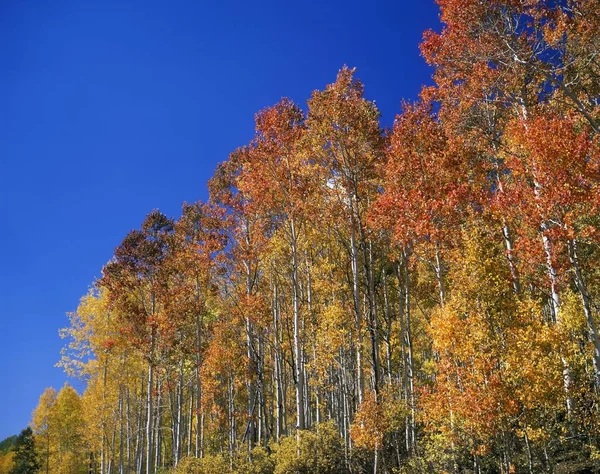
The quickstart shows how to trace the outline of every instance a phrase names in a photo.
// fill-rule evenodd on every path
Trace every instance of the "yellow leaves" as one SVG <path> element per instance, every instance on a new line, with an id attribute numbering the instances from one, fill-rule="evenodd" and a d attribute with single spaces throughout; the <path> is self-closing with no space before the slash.
<path id="1" fill-rule="evenodd" d="M 119 336 L 116 324 L 116 317 L 108 310 L 108 298 L 106 290 L 97 290 L 93 288 L 81 300 L 76 312 L 69 314 L 70 326 L 60 330 L 61 337 L 68 340 L 67 344 L 61 351 L 61 360 L 57 365 L 64 368 L 69 375 L 87 377 L 94 373 L 96 360 L 105 361 L 110 353 L 125 350 L 126 343 Z"/>
<path id="2" fill-rule="evenodd" d="M 500 250 L 489 244 L 489 236 L 480 229 L 472 229 L 464 235 L 464 245 L 461 257 L 456 259 L 450 292 L 451 297 L 444 308 L 438 308 L 432 315 L 430 330 L 434 349 L 439 355 L 433 392 L 424 397 L 425 418 L 444 424 L 449 424 L 447 409 L 452 406 L 455 429 L 459 427 L 483 440 L 490 439 L 503 430 L 509 429 L 519 413 L 543 409 L 558 409 L 563 401 L 561 351 L 566 339 L 557 326 L 548 325 L 544 316 L 541 303 L 532 299 L 518 299 L 511 291 L 506 262 Z"/>
<path id="3" fill-rule="evenodd" d="M 222 454 L 217 455 L 207 455 L 201 459 L 193 457 L 186 457 L 182 459 L 178 466 L 174 469 L 173 474 L 229 474 L 230 472 L 229 463 Z"/>
<path id="4" fill-rule="evenodd" d="M 585 334 L 587 330 L 587 324 L 581 303 L 580 296 L 568 289 L 561 293 L 561 297 L 560 318 L 559 325 L 566 335 L 571 334 L 578 335 Z"/>
<path id="5" fill-rule="evenodd" d="M 320 313 L 318 317 L 318 322 L 317 343 L 319 354 L 326 359 L 321 362 L 329 359 L 329 362 L 336 356 L 339 350 L 348 339 L 348 332 L 349 312 L 338 305 L 328 305 Z"/>
<path id="6" fill-rule="evenodd" d="M 547 431 L 542 428 L 536 428 L 528 426 L 523 429 L 519 429 L 515 431 L 517 435 L 521 438 L 527 437 L 531 442 L 544 441 L 548 439 L 549 435 Z"/>
<path id="7" fill-rule="evenodd" d="M 401 388 L 394 384 L 385 387 L 381 390 L 380 397 L 381 412 L 383 417 L 386 432 L 398 432 L 404 429 L 407 417 L 410 416 L 411 410 L 406 400 L 398 398 Z"/>
<path id="8" fill-rule="evenodd" d="M 333 422 L 329 421 L 315 426 L 315 431 L 303 430 L 294 435 L 284 437 L 279 444 L 273 444 L 271 447 L 275 453 L 271 457 L 271 463 L 266 463 L 263 456 L 257 456 L 256 462 L 252 469 L 241 469 L 237 471 L 252 474 L 271 472 L 275 474 L 339 474 L 347 472 L 346 464 L 344 458 L 344 448 L 337 428 Z M 256 464 L 266 465 L 267 469 L 258 471 Z"/>
<path id="9" fill-rule="evenodd" d="M 0 455 L 0 474 L 9 474 L 12 469 L 14 464 L 13 460 L 14 456 L 14 452 L 9 452 L 3 455 Z"/>
<path id="10" fill-rule="evenodd" d="M 590 459 L 594 460 L 595 461 L 600 461 L 600 451 L 595 445 L 591 445 L 589 446 L 590 452 Z"/>
<path id="11" fill-rule="evenodd" d="M 32 421 L 31 425 L 35 435 L 47 435 L 50 427 L 50 423 L 51 411 L 56 401 L 57 392 L 51 387 L 45 389 L 40 397 L 38 405 L 32 414 Z"/>
<path id="12" fill-rule="evenodd" d="M 562 368 L 560 356 L 555 349 L 558 345 L 555 331 L 551 328 L 540 324 L 528 326 L 515 331 L 508 343 L 507 351 L 504 358 L 506 362 L 506 379 L 514 395 L 525 409 L 556 408 L 560 406 L 562 395 Z"/>
<path id="13" fill-rule="evenodd" d="M 86 457 L 89 447 L 88 440 L 99 441 L 94 430 L 88 430 L 94 424 L 88 424 L 85 415 L 99 415 L 84 412 L 82 400 L 74 389 L 66 383 L 57 395 L 54 389 L 46 389 L 40 398 L 40 402 L 33 414 L 32 425 L 36 435 L 36 445 L 43 466 L 49 466 L 51 474 L 83 474 L 86 470 Z M 107 415 L 108 409 L 104 406 L 101 414 Z"/>

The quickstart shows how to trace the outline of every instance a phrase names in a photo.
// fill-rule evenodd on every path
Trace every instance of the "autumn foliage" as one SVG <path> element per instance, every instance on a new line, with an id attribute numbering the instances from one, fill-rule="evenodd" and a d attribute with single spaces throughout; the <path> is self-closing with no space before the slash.
<path id="1" fill-rule="evenodd" d="M 60 365 L 88 383 L 81 399 L 69 389 L 45 392 L 32 422 L 43 465 L 53 474 L 69 463 L 88 472 L 246 472 L 251 473 L 336 472 L 595 472 L 600 468 L 599 407 L 600 207 L 600 11 L 592 0 L 543 1 L 539 0 L 439 0 L 443 29 L 425 33 L 421 52 L 434 71 L 434 86 L 424 88 L 418 101 L 404 104 L 390 131 L 382 128 L 376 103 L 368 99 L 353 69 L 342 67 L 334 83 L 312 93 L 305 110 L 287 98 L 255 114 L 255 136 L 218 167 L 208 185 L 211 196 L 206 203 L 185 204 L 178 220 L 154 211 L 123 240 L 62 334 L 69 339 Z"/>

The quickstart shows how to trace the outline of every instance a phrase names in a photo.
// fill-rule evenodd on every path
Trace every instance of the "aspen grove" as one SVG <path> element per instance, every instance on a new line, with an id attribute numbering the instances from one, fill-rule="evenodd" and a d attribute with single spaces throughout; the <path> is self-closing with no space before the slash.
<path id="1" fill-rule="evenodd" d="M 434 85 L 423 88 L 418 101 L 404 104 L 391 129 L 381 127 L 379 110 L 352 69 L 343 66 L 334 83 L 312 93 L 305 110 L 287 98 L 255 114 L 255 137 L 219 165 L 208 185 L 208 201 L 184 204 L 177 220 L 154 210 L 123 239 L 62 332 L 67 342 L 59 365 L 88 384 L 81 397 L 71 387 L 45 391 L 31 421 L 42 472 L 53 473 L 361 473 L 478 473 L 600 472 L 600 7 L 597 0 L 438 0 L 443 29 L 425 32 L 420 52 L 433 70 Z"/>

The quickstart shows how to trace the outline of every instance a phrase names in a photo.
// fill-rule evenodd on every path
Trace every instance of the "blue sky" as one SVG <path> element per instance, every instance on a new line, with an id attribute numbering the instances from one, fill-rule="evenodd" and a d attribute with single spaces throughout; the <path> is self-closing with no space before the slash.
<path id="1" fill-rule="evenodd" d="M 426 67 L 417 47 L 424 29 L 439 29 L 437 8 L 432 0 L 260 2 L 226 1 L 215 2 L 31 1 L 3 0 L 0 4 L 0 249 L 0 439 L 19 432 L 27 423 L 42 391 L 48 386 L 61 387 L 67 377 L 55 366 L 63 343 L 57 330 L 67 324 L 66 313 L 74 309 L 126 233 L 139 225 L 147 213 L 155 208 L 177 217 L 182 202 L 206 198 L 206 182 L 217 164 L 252 137 L 254 113 L 286 95 L 304 107 L 312 91 L 332 82 L 343 63 L 357 68 L 357 75 L 365 83 L 367 96 L 379 104 L 385 125 L 391 125 L 402 99 L 415 99 L 423 83 L 430 83 L 431 70 Z M 84 386 L 72 380 L 80 391 Z"/>

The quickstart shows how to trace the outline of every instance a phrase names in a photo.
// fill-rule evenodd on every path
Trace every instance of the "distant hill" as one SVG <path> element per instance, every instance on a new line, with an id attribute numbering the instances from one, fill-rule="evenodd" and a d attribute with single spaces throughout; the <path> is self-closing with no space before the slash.
<path id="1" fill-rule="evenodd" d="M 17 435 L 14 435 L 7 438 L 0 442 L 0 455 L 3 455 L 11 451 L 17 438 Z"/>

